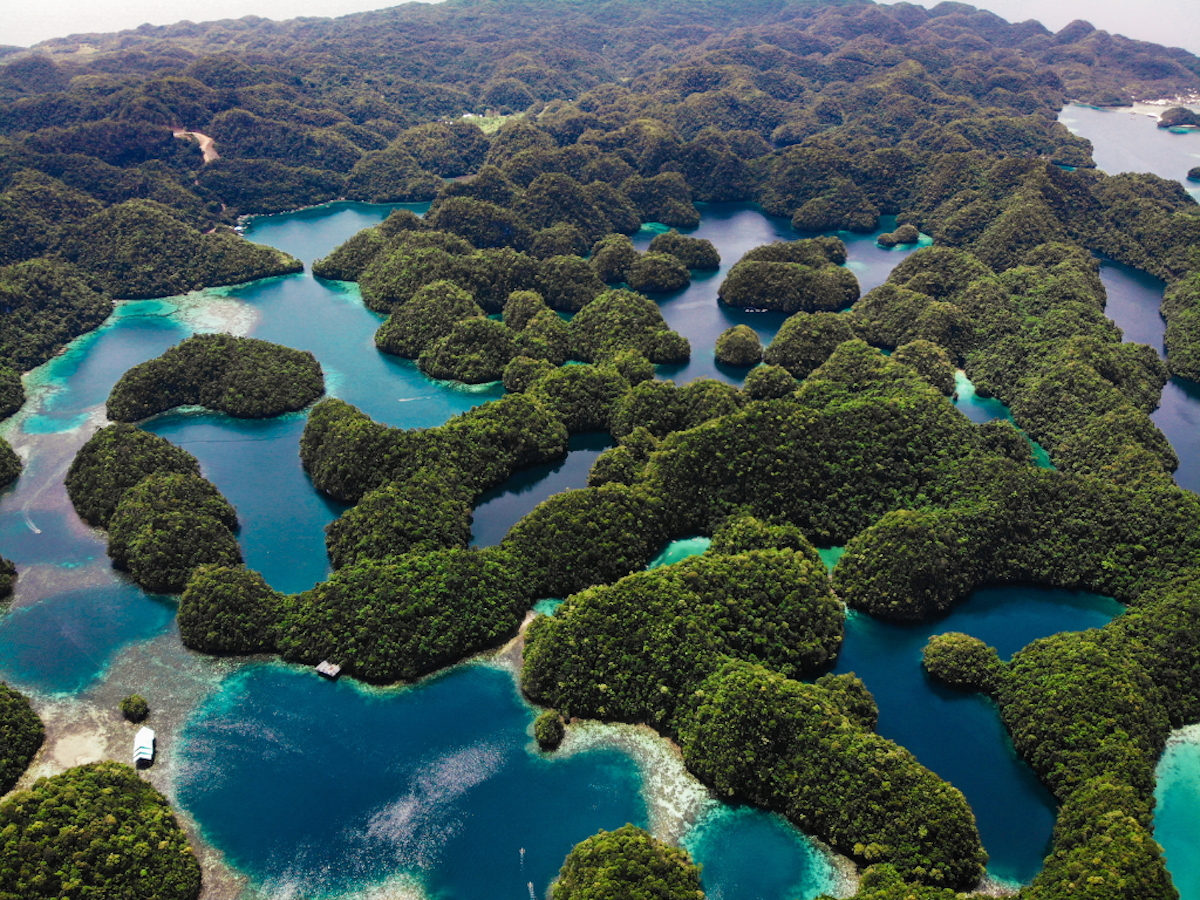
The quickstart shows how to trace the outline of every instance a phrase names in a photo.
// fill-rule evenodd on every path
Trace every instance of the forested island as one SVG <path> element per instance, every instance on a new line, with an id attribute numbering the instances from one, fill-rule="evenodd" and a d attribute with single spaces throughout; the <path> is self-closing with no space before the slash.
<path id="1" fill-rule="evenodd" d="M 302 409 L 324 392 L 323 372 L 312 354 L 250 338 L 239 338 L 223 334 L 200 334 L 186 340 L 159 357 L 128 370 L 115 385 L 105 406 L 109 418 L 116 422 L 134 422 L 177 407 L 198 405 L 239 418 L 266 418 Z"/>
<path id="2" fill-rule="evenodd" d="M 427 430 L 390 428 L 332 396 L 311 407 L 299 452 L 314 487 L 348 507 L 325 533 L 333 574 L 307 591 L 286 595 L 242 563 L 236 512 L 185 450 L 131 423 L 186 404 L 257 419 L 303 409 L 325 392 L 313 355 L 257 340 L 201 334 L 126 372 L 108 399 L 109 424 L 82 445 L 64 479 L 81 520 L 107 530 L 108 556 L 147 591 L 179 594 L 179 637 L 197 652 L 336 662 L 347 675 L 380 685 L 412 680 L 507 642 L 540 599 L 566 598 L 526 630 L 520 687 L 545 709 L 534 736 L 549 749 L 581 718 L 644 724 L 677 744 L 687 769 L 720 797 L 776 810 L 862 867 L 859 900 L 946 900 L 978 884 L 988 858 L 965 796 L 875 729 L 879 709 L 859 678 L 827 674 L 840 649 L 846 608 L 899 623 L 937 618 L 982 585 L 1032 583 L 1104 592 L 1129 608 L 1105 628 L 1038 639 L 1007 660 L 967 635 L 939 635 L 923 655 L 931 678 L 993 699 L 1016 749 L 1060 804 L 1052 851 L 1022 898 L 1177 898 L 1152 829 L 1154 766 L 1172 728 L 1200 721 L 1200 499 L 1172 482 L 1177 456 L 1150 416 L 1169 377 L 1200 380 L 1200 207 L 1175 180 L 1096 170 L 1089 145 L 1055 120 L 1068 100 L 1098 106 L 1200 94 L 1200 58 L 1072 23 L 1057 33 L 948 1 L 933 8 L 832 0 L 598 0 L 594 2 L 449 0 L 331 19 L 189 23 L 59 39 L 0 59 L 0 413 L 12 415 L 26 399 L 20 377 L 107 320 L 114 303 L 297 273 L 300 261 L 238 235 L 239 218 L 343 199 L 430 203 L 423 217 L 401 209 L 312 265 L 317 278 L 353 283 L 380 320 L 374 346 L 440 381 L 503 384 L 506 394 Z M 163 798 L 124 767 L 100 763 L 42 781 L 0 803 L 0 896 L 198 896 L 200 870 Z M 789 315 L 767 347 L 744 325 L 699 348 L 668 326 L 655 302 L 721 266 L 713 244 L 688 235 L 709 203 L 754 202 L 802 235 L 749 249 L 719 283 L 722 304 Z M 629 826 L 585 840 L 567 858 L 551 897 L 698 897 L 700 876 L 686 855 Z M 497 547 L 471 547 L 472 514 L 484 493 L 531 466 L 563 458 L 573 435 L 610 435 L 585 488 L 555 495 L 518 521 Z M 1129 342 L 1106 316 L 1097 253 L 1164 279 L 1167 358 Z M 12 788 L 42 741 L 42 726 L 24 697 L 0 686 L 0 783 Z M 880 246 L 925 244 L 864 294 L 835 232 L 874 233 L 885 215 L 897 222 Z M 1009 408 L 1016 423 L 973 424 L 951 406 L 956 369 Z M 748 372 L 741 387 L 703 378 L 678 386 L 655 372 L 699 353 Z M 643 572 L 665 542 L 694 534 L 713 538 L 702 556 Z M 0 484 L 20 477 L 21 459 L 0 440 Z M 846 546 L 830 575 L 814 548 Z M 643 252 L 630 239 L 645 225 L 661 231 Z M 1194 125 L 1184 109 L 1164 115 L 1163 127 Z M 1035 467 L 1030 439 L 1046 450 L 1055 468 Z M 16 568 L 3 564 L 0 593 L 10 591 Z"/>

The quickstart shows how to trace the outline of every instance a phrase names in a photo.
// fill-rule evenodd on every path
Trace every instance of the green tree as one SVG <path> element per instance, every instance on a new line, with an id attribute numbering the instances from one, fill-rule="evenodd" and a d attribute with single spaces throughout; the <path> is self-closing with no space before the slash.
<path id="1" fill-rule="evenodd" d="M 33 710 L 27 698 L 4 683 L 0 683 L 0 752 L 0 789 L 6 793 L 14 786 L 43 742 L 44 728 L 40 719 Z"/>
<path id="2" fill-rule="evenodd" d="M 108 761 L 79 766 L 51 778 L 39 780 L 30 790 L 13 793 L 0 806 L 0 896 L 33 900 L 89 896 L 138 897 L 154 900 L 196 900 L 201 888 L 201 870 L 174 815 L 164 797 L 129 767 Z"/>
<path id="3" fill-rule="evenodd" d="M 700 870 L 685 852 L 656 839 L 643 830 L 630 824 L 611 832 L 602 831 L 575 846 L 568 855 L 550 893 L 552 900 L 600 900 L 612 897 L 644 897 L 656 900 L 702 900 L 704 894 L 700 882 Z"/>
<path id="4" fill-rule="evenodd" d="M 727 365 L 747 367 L 755 365 L 763 359 L 763 349 L 758 334 L 747 325 L 741 324 L 727 329 L 718 337 L 715 350 L 717 360 Z"/>

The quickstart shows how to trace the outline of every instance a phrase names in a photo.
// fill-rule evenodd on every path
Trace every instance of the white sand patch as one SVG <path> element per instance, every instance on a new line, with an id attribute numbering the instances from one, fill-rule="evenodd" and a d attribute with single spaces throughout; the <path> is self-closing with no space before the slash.
<path id="1" fill-rule="evenodd" d="M 107 558 L 99 558 L 85 565 L 67 567 L 50 564 L 38 564 L 20 567 L 14 593 L 8 608 L 15 610 L 33 606 L 45 600 L 67 592 L 109 588 L 120 582 L 120 576 L 114 572 Z"/>
<path id="2" fill-rule="evenodd" d="M 1023 885 L 1005 880 L 986 874 L 970 893 L 974 896 L 995 897 L 1006 897 L 1015 896 Z"/>
<path id="3" fill-rule="evenodd" d="M 121 752 L 126 749 L 131 750 L 135 726 L 124 721 L 116 711 L 103 710 L 91 704 L 73 699 L 44 703 L 35 702 L 35 709 L 45 726 L 45 739 L 29 768 L 18 783 L 18 788 L 27 788 L 39 778 L 57 775 L 73 767 L 104 760 L 128 762 L 129 754 Z"/>
<path id="4" fill-rule="evenodd" d="M 427 900 L 428 895 L 423 886 L 415 877 L 404 875 L 397 875 L 377 884 L 364 886 L 348 893 L 331 896 L 328 900 Z"/>
<path id="5" fill-rule="evenodd" d="M 618 748 L 626 752 L 637 765 L 643 784 L 642 791 L 650 818 L 650 830 L 655 836 L 672 844 L 678 844 L 685 832 L 717 801 L 704 786 L 687 771 L 678 748 L 647 726 L 591 721 L 582 721 L 569 724 L 563 741 L 554 755 L 566 757 L 596 749 Z"/>
<path id="6" fill-rule="evenodd" d="M 1191 744 L 1200 745 L 1200 723 L 1180 727 L 1171 732 L 1166 742 L 1167 747 L 1180 744 Z"/>
<path id="7" fill-rule="evenodd" d="M 229 295 L 231 287 L 206 289 L 173 298 L 169 301 L 175 308 L 173 318 L 181 325 L 198 333 L 225 333 L 237 336 L 246 336 L 253 328 L 261 315 L 255 307 Z"/>

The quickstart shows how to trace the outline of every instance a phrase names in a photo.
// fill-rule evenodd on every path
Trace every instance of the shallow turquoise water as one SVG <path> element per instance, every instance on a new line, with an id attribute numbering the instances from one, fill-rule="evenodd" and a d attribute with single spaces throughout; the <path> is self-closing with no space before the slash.
<path id="1" fill-rule="evenodd" d="M 31 606 L 19 608 L 0 618 L 0 679 L 18 687 L 44 694 L 74 693 L 82 690 L 96 681 L 121 650 L 132 643 L 157 636 L 173 625 L 176 603 L 168 598 L 149 597 L 132 584 L 118 583 L 105 587 L 65 591 Z"/>
<path id="2" fill-rule="evenodd" d="M 1154 814 L 1155 836 L 1164 849 L 1167 865 L 1182 900 L 1195 900 L 1200 894 L 1200 819 L 1200 806 L 1200 735 L 1194 727 L 1187 731 L 1187 739 L 1172 741 L 1167 747 L 1156 769 L 1157 783 L 1155 793 L 1157 804 Z"/>
<path id="3" fill-rule="evenodd" d="M 714 807 L 681 842 L 702 869 L 702 882 L 707 900 L 758 900 L 771 897 L 810 898 L 828 889 L 827 863 L 819 850 L 781 816 L 766 814 L 754 807 L 721 805 Z"/>
<path id="4" fill-rule="evenodd" d="M 845 550 L 843 545 L 838 547 L 818 548 L 817 552 L 827 569 L 831 571 L 837 564 L 840 559 L 844 554 Z"/>
<path id="5" fill-rule="evenodd" d="M 100 328 L 74 341 L 63 354 L 37 370 L 33 380 L 46 386 L 49 395 L 36 415 L 29 417 L 21 427 L 28 434 L 55 433 L 82 425 L 89 410 L 104 404 L 112 387 L 124 372 L 135 365 L 157 356 L 193 332 L 172 316 L 178 309 L 169 299 L 124 302 L 116 308 L 112 317 Z"/>
<path id="6" fill-rule="evenodd" d="M 1012 416 L 1006 405 L 998 399 L 978 396 L 973 384 L 962 370 L 957 370 L 955 377 L 955 395 L 953 402 L 957 409 L 974 422 L 980 424 L 999 419 L 1012 421 Z"/>
<path id="7" fill-rule="evenodd" d="M 1004 403 L 995 398 L 982 397 L 977 394 L 974 385 L 962 370 L 956 370 L 955 381 L 956 388 L 953 402 L 956 408 L 974 422 L 980 424 L 1000 419 L 1014 422 L 1010 411 Z M 1022 431 L 1032 450 L 1034 464 L 1042 468 L 1055 469 L 1047 450 Z"/>
<path id="8" fill-rule="evenodd" d="M 670 541 L 650 562 L 646 568 L 651 569 L 679 562 L 689 557 L 705 553 L 711 544 L 711 538 L 703 536 L 695 536 Z"/>

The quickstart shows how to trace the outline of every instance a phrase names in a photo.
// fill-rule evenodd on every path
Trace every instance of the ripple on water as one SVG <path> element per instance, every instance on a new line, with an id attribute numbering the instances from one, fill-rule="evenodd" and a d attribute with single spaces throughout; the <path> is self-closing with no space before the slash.
<path id="1" fill-rule="evenodd" d="M 264 891 L 321 897 L 346 894 L 400 872 L 437 896 L 464 898 L 525 891 L 531 880 L 541 895 L 573 845 L 597 831 L 648 821 L 636 767 L 623 750 L 601 747 L 573 756 L 541 755 L 529 737 L 534 711 L 521 700 L 509 672 L 469 663 L 406 688 L 377 690 L 346 682 L 328 684 L 309 672 L 272 664 L 251 667 L 233 677 L 186 724 L 179 751 L 178 799 L 198 823 L 207 839 Z"/>

